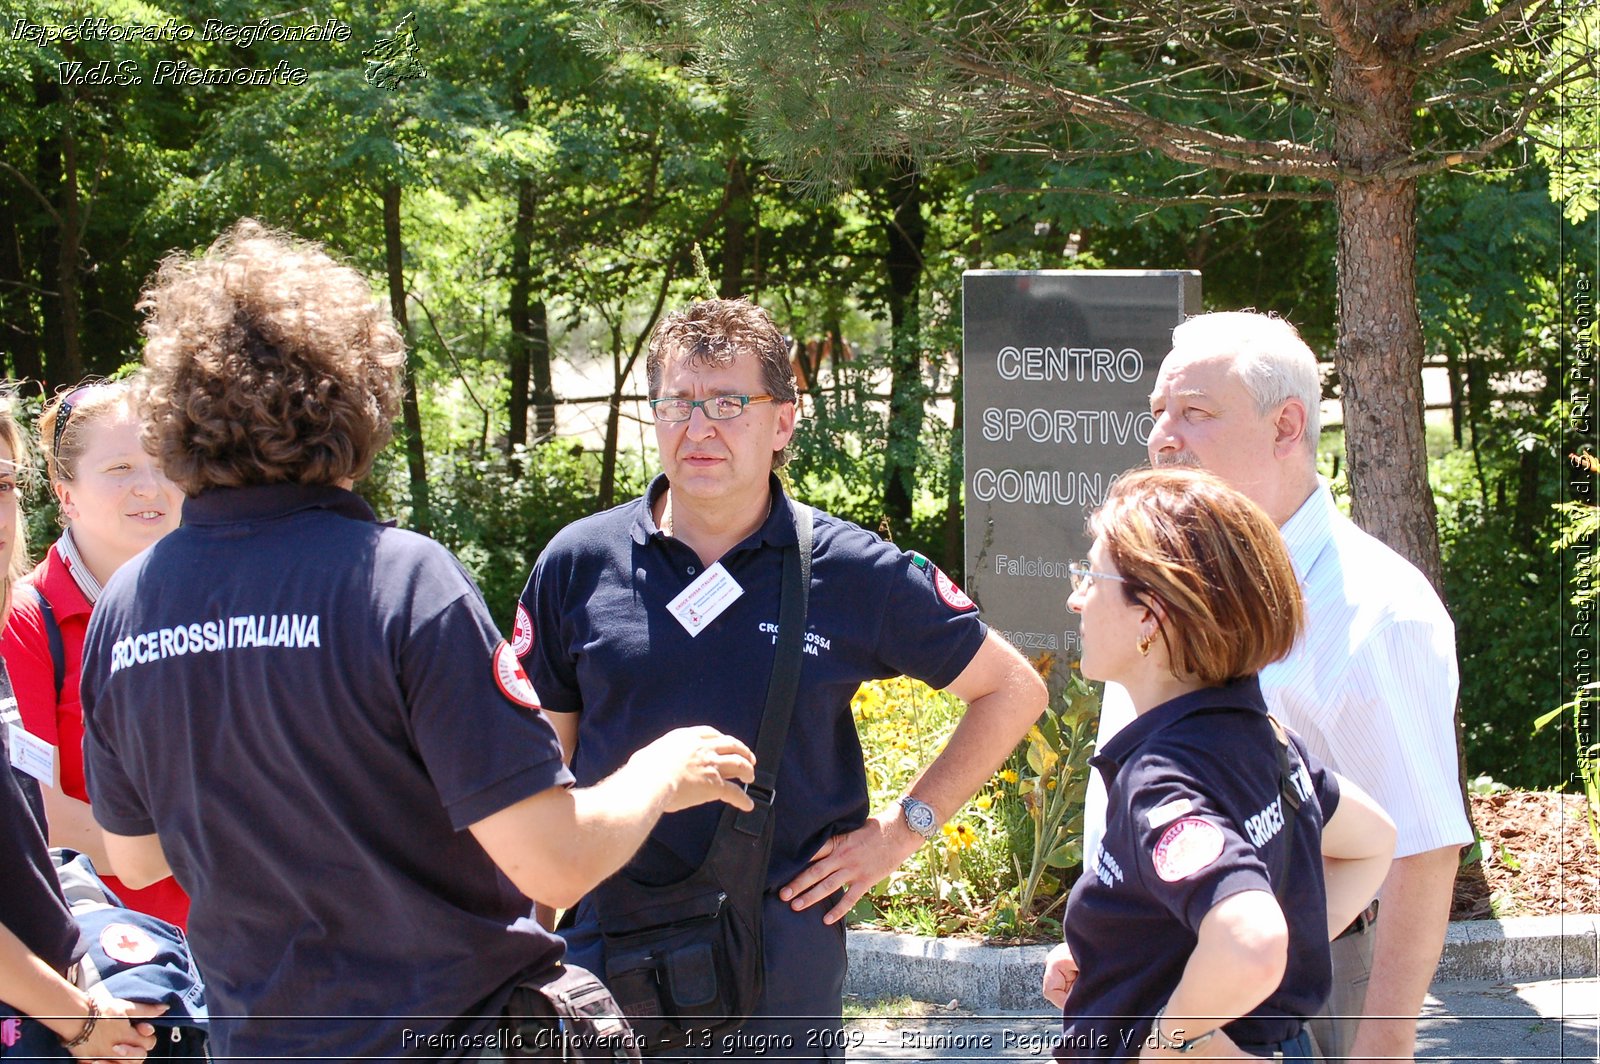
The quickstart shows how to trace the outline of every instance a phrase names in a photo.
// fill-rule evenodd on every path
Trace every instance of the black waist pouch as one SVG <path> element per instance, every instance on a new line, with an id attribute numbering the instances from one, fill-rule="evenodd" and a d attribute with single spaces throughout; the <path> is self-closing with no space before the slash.
<path id="1" fill-rule="evenodd" d="M 771 832 L 758 829 L 770 811 L 770 801 L 757 800 L 757 813 L 740 814 L 727 810 L 708 856 L 699 868 L 674 884 L 650 885 L 636 881 L 624 869 L 598 886 L 592 895 L 605 951 L 605 980 L 639 1037 L 644 1054 L 682 1048 L 707 1048 L 715 1038 L 742 1025 L 754 1011 L 764 989 L 762 908 Z"/>
<path id="2" fill-rule="evenodd" d="M 584 1062 L 639 1060 L 638 1043 L 612 994 L 589 970 L 573 965 L 562 965 L 543 977 L 527 980 L 516 987 L 503 1012 L 504 1044 L 486 1047 L 479 1059 L 494 1060 L 554 1060 Z"/>

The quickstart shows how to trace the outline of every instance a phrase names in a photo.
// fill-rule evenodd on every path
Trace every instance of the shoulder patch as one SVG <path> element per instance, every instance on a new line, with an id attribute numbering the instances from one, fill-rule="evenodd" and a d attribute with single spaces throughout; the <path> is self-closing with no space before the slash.
<path id="1" fill-rule="evenodd" d="M 1172 824 L 1162 835 L 1153 852 L 1153 865 L 1158 876 L 1165 882 L 1173 882 L 1189 877 L 1214 863 L 1223 852 L 1224 840 L 1221 830 L 1209 821 L 1196 817 L 1185 817 Z"/>
<path id="2" fill-rule="evenodd" d="M 534 628 L 530 616 L 523 603 L 519 601 L 516 608 L 514 629 L 511 644 L 512 650 L 519 659 L 525 656 L 532 647 L 534 640 Z"/>
<path id="3" fill-rule="evenodd" d="M 927 557 L 916 551 L 910 551 L 910 558 L 913 565 L 920 569 L 927 569 L 930 563 Z"/>
<path id="4" fill-rule="evenodd" d="M 512 701 L 528 709 L 540 710 L 536 692 L 510 644 L 502 639 L 492 653 L 492 665 L 496 682 L 504 695 Z"/>
<path id="5" fill-rule="evenodd" d="M 952 610 L 962 612 L 975 608 L 975 602 L 941 570 L 936 565 L 933 569 L 935 589 L 941 600 Z"/>
<path id="6" fill-rule="evenodd" d="M 140 964 L 150 961 L 158 951 L 157 943 L 142 929 L 127 923 L 110 923 L 102 929 L 99 939 L 100 948 L 110 959 L 126 964 Z"/>

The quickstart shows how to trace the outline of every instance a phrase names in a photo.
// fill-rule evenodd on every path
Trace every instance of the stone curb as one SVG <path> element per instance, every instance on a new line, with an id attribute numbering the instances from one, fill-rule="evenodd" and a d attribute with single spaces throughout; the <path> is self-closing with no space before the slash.
<path id="1" fill-rule="evenodd" d="M 936 939 L 878 931 L 854 930 L 847 933 L 849 967 L 844 991 L 868 999 L 908 996 L 916 1000 L 943 1003 L 955 998 L 968 1009 L 1032 1010 L 1043 1006 L 1039 991 L 1048 945 L 1001 947 L 963 939 Z M 1600 915 L 1571 915 L 1451 922 L 1435 979 L 1444 982 L 1478 981 L 1517 982 L 1556 978 L 1590 978 L 1600 975 Z"/>

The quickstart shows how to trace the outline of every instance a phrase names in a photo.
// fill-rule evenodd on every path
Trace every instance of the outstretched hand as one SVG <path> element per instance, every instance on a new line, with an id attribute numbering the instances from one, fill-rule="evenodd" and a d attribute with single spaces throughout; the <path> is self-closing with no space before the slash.
<path id="1" fill-rule="evenodd" d="M 819 849 L 806 867 L 779 891 L 779 897 L 798 912 L 827 899 L 842 889 L 844 897 L 823 916 L 824 923 L 832 925 L 842 919 L 862 896 L 892 872 L 922 844 L 923 840 L 906 828 L 897 808 L 893 813 L 876 814 L 857 830 L 833 837 Z"/>
<path id="2" fill-rule="evenodd" d="M 754 806 L 741 784 L 754 781 L 755 755 L 738 739 L 707 726 L 691 726 L 670 731 L 634 754 L 630 761 L 641 762 L 668 775 L 668 796 L 664 811 L 673 812 L 714 801 L 722 801 L 746 812 Z"/>

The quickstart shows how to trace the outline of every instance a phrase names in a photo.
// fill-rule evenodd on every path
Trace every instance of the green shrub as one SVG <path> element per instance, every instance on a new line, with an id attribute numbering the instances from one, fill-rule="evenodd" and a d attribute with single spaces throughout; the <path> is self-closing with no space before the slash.
<path id="1" fill-rule="evenodd" d="M 993 779 L 943 826 L 941 834 L 865 896 L 851 912 L 852 921 L 917 934 L 975 933 L 1010 938 L 1060 937 L 1059 910 L 1080 866 L 1083 801 L 1098 705 L 1094 690 L 1073 671 L 1052 669 L 1053 661 L 1038 663 L 1054 693 L 1048 710 Z M 851 703 L 865 758 L 872 808 L 884 808 L 902 796 L 918 772 L 936 757 L 960 719 L 963 705 L 953 696 L 904 677 L 863 684 Z"/>
<path id="2" fill-rule="evenodd" d="M 516 604 L 538 555 L 556 533 L 569 524 L 597 510 L 598 457 L 556 442 L 529 449 L 518 448 L 510 460 L 499 453 L 480 460 L 441 460 L 432 467 L 434 537 L 452 551 L 472 573 L 503 630 L 510 632 Z M 618 481 L 617 501 L 627 501 L 643 490 L 639 483 Z"/>
<path id="3" fill-rule="evenodd" d="M 1555 500 L 1544 476 L 1534 486 L 1533 521 L 1520 517 L 1515 492 L 1521 487 L 1520 468 L 1525 452 L 1543 460 L 1545 448 L 1535 437 L 1524 437 L 1523 446 L 1497 452 L 1483 448 L 1476 463 L 1470 451 L 1456 450 L 1433 462 L 1432 474 L 1438 508 L 1445 598 L 1456 625 L 1466 766 L 1469 776 L 1484 774 L 1519 788 L 1546 788 L 1560 785 L 1564 778 L 1559 743 L 1533 737 L 1533 722 L 1540 712 L 1563 701 L 1560 662 L 1562 589 L 1557 562 L 1550 550 L 1557 531 L 1549 516 Z"/>

